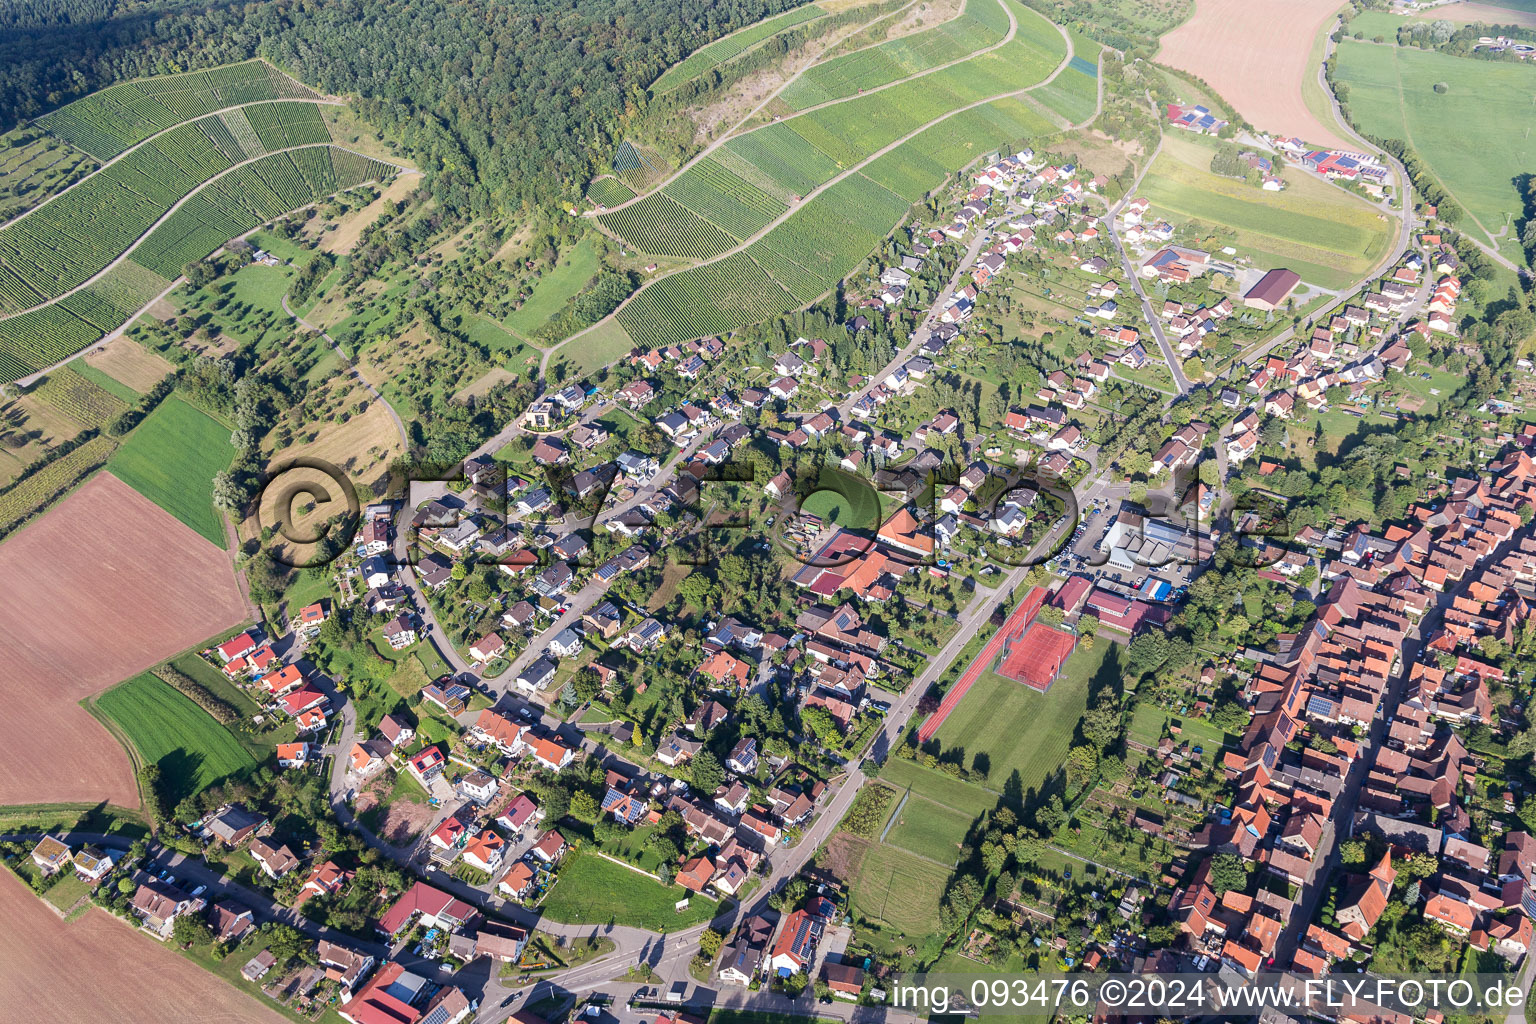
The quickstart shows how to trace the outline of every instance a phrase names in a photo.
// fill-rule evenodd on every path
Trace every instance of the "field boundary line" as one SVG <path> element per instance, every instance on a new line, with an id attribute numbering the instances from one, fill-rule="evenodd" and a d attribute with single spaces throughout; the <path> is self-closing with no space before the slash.
<path id="1" fill-rule="evenodd" d="M 27 210 L 0 224 L 0 230 L 6 229 L 46 207 L 103 172 L 140 148 L 159 139 L 170 132 L 209 117 L 215 117 L 226 112 L 263 103 L 314 103 L 335 106 L 345 106 L 345 101 L 331 99 L 319 100 L 308 100 L 289 98 L 281 98 L 272 100 L 258 100 L 221 108 L 172 125 L 134 144 L 105 162 L 89 174 Z M 66 141 L 43 129 L 48 137 L 69 145 Z"/>
<path id="2" fill-rule="evenodd" d="M 895 823 L 912 792 L 910 784 L 903 793 L 900 800 L 895 808 L 892 812 L 879 838 L 879 843 L 884 843 L 888 834 L 893 827 Z"/>
<path id="3" fill-rule="evenodd" d="M 1002 40 L 991 46 L 975 50 L 949 63 L 920 71 L 906 77 L 844 97 L 796 110 L 792 115 L 742 131 L 741 127 L 754 117 L 766 106 L 778 97 L 807 71 L 824 63 L 883 45 L 890 40 L 883 40 L 824 61 L 819 58 L 797 72 L 727 131 L 682 165 L 670 176 L 653 188 L 618 205 L 599 211 L 584 211 L 581 216 L 591 219 L 621 210 L 650 195 L 658 193 L 676 181 L 684 174 L 730 140 L 750 134 L 774 124 L 785 123 L 797 117 L 827 107 L 852 101 L 970 60 L 999 48 L 1014 39 L 1018 22 L 1003 0 L 996 0 L 1010 18 L 1010 27 Z M 963 6 L 961 13 L 934 26 L 936 28 L 964 16 Z M 1068 37 L 1068 62 L 1072 56 L 1070 39 Z M 871 22 L 860 26 L 855 31 L 866 28 Z M 810 199 L 814 193 L 805 197 L 802 203 Z"/>
<path id="4" fill-rule="evenodd" d="M 961 113 L 1005 99 L 1014 98 L 1050 84 L 1070 63 L 1073 53 L 1070 37 L 1062 27 L 1049 22 L 1060 33 L 1066 43 L 1066 53 L 1059 65 L 1045 79 L 1028 86 L 987 97 L 946 112 L 895 140 L 824 182 L 803 197 L 800 203 L 786 211 L 736 246 L 710 259 L 685 267 L 680 267 L 650 278 L 603 318 L 545 350 L 550 354 L 615 318 L 618 313 L 649 287 L 660 281 L 684 272 L 720 262 L 749 248 L 824 192 L 850 176 L 861 172 L 865 167 L 931 128 Z M 598 222 L 599 230 L 609 237 L 622 241 L 612 234 Z M 1099 116 L 1099 109 L 1084 123 L 1090 123 Z"/>
<path id="5" fill-rule="evenodd" d="M 65 292 L 36 305 L 6 314 L 0 321 L 9 320 L 44 309 L 85 289 L 129 258 L 133 250 L 195 195 L 217 180 L 255 162 L 277 155 L 305 149 L 337 148 L 362 158 L 393 167 L 401 173 L 411 169 L 395 162 L 371 157 L 333 142 L 302 144 L 268 152 L 233 165 L 208 178 L 182 197 L 142 233 L 134 239 L 118 257 L 91 277 Z M 300 209 L 318 202 L 319 198 L 294 209 Z M 373 181 L 369 179 L 349 187 L 354 188 Z"/>

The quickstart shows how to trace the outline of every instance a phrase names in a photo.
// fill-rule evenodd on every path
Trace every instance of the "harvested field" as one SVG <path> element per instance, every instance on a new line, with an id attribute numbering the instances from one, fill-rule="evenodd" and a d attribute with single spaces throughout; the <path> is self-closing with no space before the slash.
<path id="1" fill-rule="evenodd" d="M 386 206 L 403 200 L 421 183 L 417 175 L 400 175 L 392 180 L 383 191 L 380 197 L 362 208 L 346 216 L 335 229 L 324 233 L 319 244 L 320 250 L 330 253 L 349 253 L 356 245 L 362 233 L 376 221 Z"/>
<path id="2" fill-rule="evenodd" d="M 84 427 L 61 410 L 32 395 L 24 395 L 0 406 L 0 487 L 8 485 L 31 463 L 44 455 L 50 447 L 71 439 L 80 433 Z"/>
<path id="3" fill-rule="evenodd" d="M 1457 3 L 1436 7 L 1416 14 L 1407 20 L 1418 20 L 1425 21 L 1444 20 L 1455 24 L 1482 23 L 1492 25 L 1517 25 L 1527 27 L 1536 27 L 1536 9 L 1516 9 L 1495 4 L 1475 3 Z"/>
<path id="4" fill-rule="evenodd" d="M 157 1024 L 164 1021 L 218 1021 L 222 1024 L 287 1024 L 285 1018 L 151 938 L 131 935 L 132 929 L 96 908 L 70 924 L 63 921 L 9 871 L 0 871 L 0 915 L 9 923 L 0 936 L 0 960 L 7 966 L 0 979 L 0 997 L 5 999 L 13 1020 L 112 1021 L 116 1024 Z M 68 964 L 68 983 L 61 983 L 60 966 Z"/>
<path id="5" fill-rule="evenodd" d="M 345 409 L 350 415 L 345 423 L 330 419 L 310 428 L 319 432 L 313 439 L 273 452 L 269 466 L 300 457 L 323 459 L 339 467 L 357 484 L 379 485 L 386 478 L 389 461 L 403 453 L 403 443 L 386 404 L 375 399 L 359 386 L 345 391 Z M 355 412 L 358 401 L 368 405 L 362 412 Z"/>
<path id="6" fill-rule="evenodd" d="M 463 403 L 472 398 L 477 398 L 483 395 L 498 385 L 515 383 L 518 376 L 502 367 L 495 367 L 472 383 L 466 386 L 452 396 L 454 401 Z"/>
<path id="7" fill-rule="evenodd" d="M 206 638 L 241 622 L 246 614 L 226 554 L 127 485 L 103 471 L 33 524 L 0 545 L 0 576 L 10 584 L 0 594 L 0 691 L 7 706 L 8 742 L 0 753 L 0 803 L 109 800 L 128 807 L 138 806 L 137 788 L 126 752 L 78 702 Z"/>
<path id="8" fill-rule="evenodd" d="M 1309 111 L 1302 94 L 1302 82 L 1316 71 L 1308 66 L 1313 39 L 1340 7 L 1339 0 L 1274 0 L 1268 3 L 1254 3 L 1249 0 L 1200 0 L 1192 17 L 1164 37 L 1156 60 L 1204 79 L 1219 95 L 1259 129 L 1285 135 L 1296 135 L 1311 143 L 1353 149 L 1358 147 L 1341 137 L 1336 127 L 1321 121 Z"/>
<path id="9" fill-rule="evenodd" d="M 146 392 L 173 369 L 170 363 L 157 354 L 149 351 L 137 342 L 124 336 L 120 336 L 84 357 L 86 363 L 141 394 Z"/>

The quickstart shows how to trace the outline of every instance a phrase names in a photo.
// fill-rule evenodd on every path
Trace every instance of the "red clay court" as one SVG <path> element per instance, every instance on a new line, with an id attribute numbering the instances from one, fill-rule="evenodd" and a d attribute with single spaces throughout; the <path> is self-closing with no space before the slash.
<path id="1" fill-rule="evenodd" d="M 1043 693 L 1049 689 L 1067 658 L 1075 648 L 1076 638 L 1041 622 L 1032 622 L 1021 637 L 1004 640 L 1002 660 L 996 671 L 1004 677 L 1027 685 Z"/>
<path id="2" fill-rule="evenodd" d="M 964 697 L 976 680 L 998 657 L 1003 650 L 1005 642 L 1024 633 L 1049 594 L 1044 587 L 1034 587 L 1010 616 L 1001 629 L 996 632 L 944 697 L 938 710 L 923 723 L 918 734 L 919 742 L 926 742 L 936 733 L 948 716 Z"/>

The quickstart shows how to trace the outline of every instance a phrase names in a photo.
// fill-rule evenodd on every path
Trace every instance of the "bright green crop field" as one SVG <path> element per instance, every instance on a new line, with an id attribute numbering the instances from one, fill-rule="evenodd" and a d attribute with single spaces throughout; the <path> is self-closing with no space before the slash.
<path id="1" fill-rule="evenodd" d="M 212 506 L 212 481 L 215 474 L 228 468 L 234 455 L 227 428 L 177 397 L 169 397 L 136 428 L 108 463 L 108 470 L 222 549 L 225 545 L 223 522 Z"/>

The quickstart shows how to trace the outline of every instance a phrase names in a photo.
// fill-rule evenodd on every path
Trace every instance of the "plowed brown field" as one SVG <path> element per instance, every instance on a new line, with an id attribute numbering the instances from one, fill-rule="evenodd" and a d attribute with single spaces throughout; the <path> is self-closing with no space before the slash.
<path id="1" fill-rule="evenodd" d="M 219 1022 L 223 1024 L 284 1024 L 286 1019 L 148 937 L 131 935 L 129 927 L 96 908 L 74 922 L 65 923 L 9 871 L 0 870 L 0 918 L 7 923 L 0 933 L 0 1000 L 5 1006 L 4 1018 L 17 1021 L 108 1022 L 115 1024 L 161 1024 L 165 1022 Z"/>
<path id="2" fill-rule="evenodd" d="M 1197 0 L 1194 16 L 1164 37 L 1156 60 L 1200 77 L 1259 130 L 1300 137 L 1310 143 L 1354 150 L 1359 146 L 1345 141 L 1333 125 L 1320 123 L 1308 109 L 1302 97 L 1302 82 L 1308 74 L 1309 51 L 1318 32 L 1342 5 L 1341 0 Z"/>
<path id="3" fill-rule="evenodd" d="M 5 710 L 0 736 L 0 804 L 107 800 L 126 806 L 139 806 L 130 759 L 117 742 L 78 702 L 218 632 L 239 624 L 246 616 L 227 554 L 105 471 L 0 547 L 0 697 Z"/>

